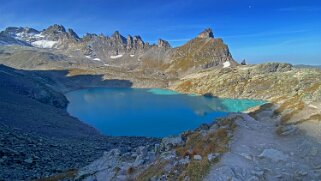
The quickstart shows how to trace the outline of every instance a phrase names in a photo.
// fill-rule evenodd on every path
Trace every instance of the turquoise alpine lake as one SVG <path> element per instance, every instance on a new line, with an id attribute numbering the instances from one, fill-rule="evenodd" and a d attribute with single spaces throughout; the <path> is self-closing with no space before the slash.
<path id="1" fill-rule="evenodd" d="M 174 91 L 163 89 L 147 89 L 125 88 L 92 88 L 88 89 L 83 89 L 67 93 L 66 96 L 70 103 L 66 109 L 71 115 L 76 117 L 99 130 L 102 134 L 114 136 L 136 136 L 161 137 L 178 134 L 184 131 L 194 129 L 204 123 L 209 123 L 215 120 L 215 118 L 222 117 L 232 112 L 242 112 L 252 107 L 264 104 L 264 101 L 235 99 L 224 99 L 178 93 Z"/>

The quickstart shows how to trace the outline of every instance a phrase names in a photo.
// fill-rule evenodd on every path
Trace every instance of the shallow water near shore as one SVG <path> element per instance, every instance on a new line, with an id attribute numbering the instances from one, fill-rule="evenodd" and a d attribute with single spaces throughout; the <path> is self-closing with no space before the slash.
<path id="1" fill-rule="evenodd" d="M 252 100 L 230 99 L 223 99 L 200 96 L 184 94 L 169 90 L 163 89 L 147 89 L 125 88 L 89 88 L 70 92 L 65 95 L 70 102 L 66 110 L 72 115 L 94 127 L 102 133 L 106 135 L 117 136 L 136 136 L 161 137 L 178 134 L 184 131 L 194 129 L 203 123 L 211 123 L 215 118 L 224 116 L 231 112 L 241 112 L 258 105 L 264 104 L 264 101 Z"/>

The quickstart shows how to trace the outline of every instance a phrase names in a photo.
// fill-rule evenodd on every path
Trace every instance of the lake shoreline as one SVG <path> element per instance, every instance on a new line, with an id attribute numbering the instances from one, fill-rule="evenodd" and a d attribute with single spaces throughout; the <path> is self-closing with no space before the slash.
<path id="1" fill-rule="evenodd" d="M 230 113 L 243 112 L 255 106 L 261 105 L 265 102 L 255 100 L 241 99 L 222 99 L 215 97 L 201 96 L 197 96 L 189 94 L 181 94 L 178 92 L 167 89 L 145 88 L 108 88 L 101 87 L 97 88 L 92 88 L 82 89 L 65 94 L 69 102 L 67 108 L 67 112 L 71 115 L 96 128 L 103 134 L 113 136 L 143 136 L 160 138 L 172 135 L 176 135 L 188 130 L 193 130 L 203 123 L 209 123 L 217 117 L 223 117 Z M 125 112 L 125 114 L 119 114 L 119 112 Z"/>

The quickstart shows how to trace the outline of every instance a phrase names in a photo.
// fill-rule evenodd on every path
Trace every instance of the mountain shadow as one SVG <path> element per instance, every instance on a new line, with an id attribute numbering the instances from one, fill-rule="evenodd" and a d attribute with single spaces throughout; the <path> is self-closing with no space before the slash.
<path id="1" fill-rule="evenodd" d="M 80 85 L 93 86 L 107 86 L 132 87 L 132 82 L 125 80 L 103 80 L 101 75 L 76 76 L 68 77 L 68 71 L 33 71 L 17 70 L 0 64 L 0 155 L 1 160 L 0 167 L 1 172 L 0 180 L 33 180 L 48 176 L 68 170 L 68 169 L 79 168 L 88 164 L 102 155 L 104 151 L 116 148 L 124 151 L 129 147 L 133 148 L 151 143 L 158 143 L 159 139 L 148 138 L 126 137 L 109 137 L 101 135 L 97 130 L 71 116 L 66 112 L 67 100 L 62 92 L 84 87 Z M 56 76 L 50 77 L 51 73 Z"/>

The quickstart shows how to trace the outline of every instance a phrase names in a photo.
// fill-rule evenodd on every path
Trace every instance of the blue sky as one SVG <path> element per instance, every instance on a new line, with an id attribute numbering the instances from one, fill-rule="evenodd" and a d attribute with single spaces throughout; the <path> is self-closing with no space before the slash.
<path id="1" fill-rule="evenodd" d="M 182 45 L 195 36 L 205 28 L 210 27 L 214 30 L 214 36 L 222 38 L 227 43 L 234 58 L 239 61 L 245 59 L 250 63 L 256 63 L 268 61 L 274 61 L 289 62 L 295 64 L 321 64 L 321 0 L 315 0 L 193 0 L 143 0 L 139 1 L 135 0 L 57 0 L 53 1 L 39 0 L 0 0 L 0 29 L 10 26 L 28 26 L 41 30 L 52 24 L 61 24 L 68 28 L 73 28 L 80 36 L 87 32 L 96 33 L 101 33 L 109 35 L 118 29 L 123 35 L 141 35 L 145 41 L 154 42 L 159 38 L 167 40 L 174 46 Z"/>

